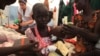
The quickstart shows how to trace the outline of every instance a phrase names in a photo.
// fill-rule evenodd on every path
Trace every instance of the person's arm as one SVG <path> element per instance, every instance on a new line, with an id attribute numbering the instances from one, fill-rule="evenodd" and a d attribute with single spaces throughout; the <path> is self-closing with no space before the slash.
<path id="1" fill-rule="evenodd" d="M 0 56 L 3 55 L 1 56 L 6 55 L 13 54 L 17 52 L 31 48 L 34 46 L 35 46 L 36 42 L 32 43 L 30 43 L 26 45 L 13 47 L 0 47 Z"/>
<path id="2" fill-rule="evenodd" d="M 100 37 L 99 33 L 94 33 L 96 32 L 93 33 L 89 31 L 86 29 L 80 28 L 78 27 L 65 25 L 64 28 L 65 30 L 62 31 L 66 33 L 66 34 L 71 33 L 69 34 L 79 35 L 83 38 L 92 43 L 96 43 L 100 38 Z M 94 26 L 98 28 L 97 30 L 96 28 L 96 31 L 99 31 L 100 29 L 99 27 L 98 29 L 99 26 L 99 23 L 98 26 Z"/>
<path id="3" fill-rule="evenodd" d="M 34 20 L 30 19 L 32 20 L 30 20 L 20 23 L 20 26 L 25 26 L 33 23 Z"/>
<path id="4" fill-rule="evenodd" d="M 29 20 L 24 22 L 20 23 L 21 26 L 25 26 L 33 23 L 34 21 L 32 17 L 32 13 L 31 13 L 28 18 L 29 18 Z"/>

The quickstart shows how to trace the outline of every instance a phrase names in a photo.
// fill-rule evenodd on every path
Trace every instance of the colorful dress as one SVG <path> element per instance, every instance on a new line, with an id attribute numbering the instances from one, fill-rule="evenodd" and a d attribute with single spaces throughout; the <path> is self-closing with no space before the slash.
<path id="1" fill-rule="evenodd" d="M 25 32 L 26 36 L 31 40 L 40 42 L 39 43 L 39 48 L 42 49 L 41 52 L 43 54 L 47 53 L 45 48 L 49 45 L 51 44 L 50 38 L 48 37 L 41 37 L 38 31 L 37 27 L 34 27 L 34 33 L 37 35 L 35 36 L 30 28 L 28 28 Z M 50 30 L 49 26 L 48 28 L 48 32 Z M 45 49 L 45 50 L 44 51 L 44 49 Z"/>

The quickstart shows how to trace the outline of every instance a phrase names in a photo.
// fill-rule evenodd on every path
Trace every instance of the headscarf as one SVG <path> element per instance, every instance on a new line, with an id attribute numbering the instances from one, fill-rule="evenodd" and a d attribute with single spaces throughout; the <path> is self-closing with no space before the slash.
<path id="1" fill-rule="evenodd" d="M 27 1 L 28 0 L 19 0 L 19 3 L 25 3 L 26 5 Z"/>

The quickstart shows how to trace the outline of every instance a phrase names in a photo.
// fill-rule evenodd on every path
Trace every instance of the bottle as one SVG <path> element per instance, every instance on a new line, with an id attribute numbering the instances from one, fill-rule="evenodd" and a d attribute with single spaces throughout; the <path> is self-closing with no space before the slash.
<path id="1" fill-rule="evenodd" d="M 68 17 L 66 16 L 65 15 L 63 19 L 62 17 L 62 23 L 67 25 L 68 23 Z"/>
<path id="2" fill-rule="evenodd" d="M 66 16 L 64 16 L 64 24 L 68 24 L 68 17 Z"/>

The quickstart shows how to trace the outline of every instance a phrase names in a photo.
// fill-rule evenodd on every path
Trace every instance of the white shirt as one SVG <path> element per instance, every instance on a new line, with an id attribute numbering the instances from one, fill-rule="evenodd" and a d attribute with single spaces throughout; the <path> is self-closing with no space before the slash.
<path id="1" fill-rule="evenodd" d="M 32 12 L 32 9 L 28 6 L 26 6 L 25 14 L 23 14 L 23 10 L 19 7 L 18 9 L 18 13 L 22 16 L 22 21 L 25 21 L 23 22 L 30 20 L 30 16 Z M 31 25 L 30 23 L 29 26 L 30 26 L 34 25 L 34 21 Z"/>
<path id="2" fill-rule="evenodd" d="M 19 6 L 18 11 L 22 17 L 22 20 L 25 21 L 29 20 L 29 19 L 31 12 L 31 8 L 27 6 L 26 7 L 25 14 L 23 14 L 23 11 Z"/>

